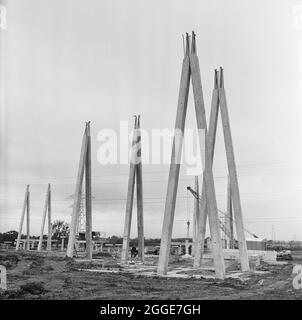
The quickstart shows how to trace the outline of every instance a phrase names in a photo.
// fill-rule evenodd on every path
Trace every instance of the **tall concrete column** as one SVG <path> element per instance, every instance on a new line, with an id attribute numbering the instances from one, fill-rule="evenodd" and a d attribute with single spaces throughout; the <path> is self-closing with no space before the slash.
<path id="1" fill-rule="evenodd" d="M 79 214 L 81 201 L 82 188 L 84 172 L 86 155 L 87 149 L 87 125 L 86 123 L 84 134 L 83 136 L 81 150 L 80 159 L 77 177 L 73 208 L 70 229 L 68 244 L 67 251 L 66 255 L 71 258 L 73 257 L 75 242 L 76 230 L 78 223 Z"/>
<path id="2" fill-rule="evenodd" d="M 29 250 L 30 250 L 30 242 L 29 244 L 30 238 L 30 192 L 28 189 L 27 196 L 26 213 L 27 213 L 26 216 L 27 220 L 26 229 L 27 238 L 26 239 L 26 249 Z"/>
<path id="3" fill-rule="evenodd" d="M 224 87 L 223 71 L 220 67 L 220 77 L 219 96 L 221 115 L 225 143 L 225 147 L 227 158 L 228 169 L 230 178 L 230 183 L 231 187 L 235 221 L 239 250 L 241 266 L 241 271 L 249 271 L 249 263 L 246 243 L 244 229 L 240 197 L 238 181 L 236 169 L 235 159 L 232 140 L 229 117 L 228 112 L 225 92 Z"/>
<path id="4" fill-rule="evenodd" d="M 130 167 L 128 185 L 127 199 L 126 208 L 125 222 L 124 227 L 123 242 L 121 256 L 121 261 L 122 263 L 126 263 L 128 261 L 129 249 L 130 236 L 131 228 L 132 215 L 133 205 L 134 187 L 135 183 L 135 172 L 136 168 L 135 161 L 135 146 L 137 138 L 137 118 L 135 115 L 135 120 L 133 136 L 131 154 Z"/>
<path id="5" fill-rule="evenodd" d="M 175 132 L 173 140 L 171 160 L 169 173 L 169 177 L 166 198 L 161 240 L 158 265 L 158 275 L 163 275 L 167 274 L 170 251 L 171 241 L 175 210 L 175 206 L 178 186 L 181 154 L 182 146 L 188 99 L 190 80 L 189 38 L 187 33 L 186 40 L 186 52 L 183 60 L 181 77 L 177 109 L 175 128 Z"/>
<path id="6" fill-rule="evenodd" d="M 19 250 L 20 243 L 22 232 L 22 231 L 24 220 L 26 210 L 28 194 L 29 190 L 29 185 L 27 185 L 25 193 L 24 201 L 22 210 L 20 222 L 19 227 L 17 240 L 16 245 L 16 250 Z"/>
<path id="7" fill-rule="evenodd" d="M 208 213 L 207 214 L 206 197 L 206 190 L 205 186 L 206 186 L 205 176 L 203 175 L 202 191 L 200 205 L 200 217 L 198 227 L 197 237 L 194 261 L 194 267 L 196 268 L 201 266 L 202 261 L 202 257 L 204 250 L 204 242 L 206 230 L 207 217 Z M 211 167 L 213 163 L 216 136 L 218 117 L 219 106 L 218 91 L 218 74 L 216 69 L 214 75 L 214 88 L 212 94 L 211 110 L 210 117 L 208 135 L 208 141 L 209 151 L 211 159 Z"/>
<path id="8" fill-rule="evenodd" d="M 143 209 L 143 190 L 142 175 L 141 142 L 140 120 L 140 116 L 138 114 L 137 125 L 137 155 L 136 174 L 137 197 L 137 217 L 138 239 L 138 256 L 141 261 L 144 261 L 144 232 Z"/>
<path id="9" fill-rule="evenodd" d="M 52 231 L 51 214 L 51 185 L 49 184 L 48 201 L 48 230 L 47 247 L 47 251 L 51 251 L 51 245 Z"/>
<path id="10" fill-rule="evenodd" d="M 91 143 L 90 126 L 90 122 L 88 122 L 87 125 L 87 133 L 86 131 L 87 139 L 87 147 L 85 163 L 85 190 L 86 212 L 86 231 L 85 235 L 86 245 L 86 255 L 87 259 L 92 259 L 92 194 L 91 167 Z"/>
<path id="11" fill-rule="evenodd" d="M 219 222 L 213 176 L 212 167 L 210 144 L 209 138 L 207 134 L 206 118 L 202 90 L 200 71 L 198 58 L 196 54 L 195 40 L 195 36 L 193 32 L 192 39 L 192 48 L 190 56 L 190 65 L 192 76 L 192 80 L 194 99 L 198 131 L 205 131 L 205 146 L 201 145 L 201 150 L 204 148 L 205 157 L 204 172 L 204 176 L 206 188 L 206 201 L 208 213 L 212 244 L 212 248 L 215 270 L 215 274 L 217 278 L 224 279 L 225 275 L 225 269 L 220 232 Z M 202 141 L 199 142 L 202 144 Z"/>
<path id="12" fill-rule="evenodd" d="M 37 251 L 41 251 L 42 247 L 43 237 L 44 229 L 46 218 L 48 206 L 49 200 L 49 187 L 50 187 L 49 183 L 47 189 L 46 194 L 44 208 L 42 220 L 40 235 Z"/>

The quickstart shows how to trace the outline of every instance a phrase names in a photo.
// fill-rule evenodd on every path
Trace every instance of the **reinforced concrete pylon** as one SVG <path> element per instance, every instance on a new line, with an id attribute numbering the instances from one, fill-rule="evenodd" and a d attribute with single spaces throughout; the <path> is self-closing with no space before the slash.
<path id="1" fill-rule="evenodd" d="M 144 261 L 144 234 L 143 211 L 143 194 L 142 175 L 141 152 L 141 142 L 140 119 L 139 115 L 135 117 L 134 130 L 132 143 L 131 156 L 129 176 L 128 184 L 128 188 L 126 208 L 125 223 L 124 228 L 123 243 L 121 257 L 121 262 L 125 264 L 128 260 L 130 237 L 132 216 L 133 202 L 135 182 L 136 177 L 137 211 L 137 217 L 138 239 L 138 256 L 141 261 Z"/>
<path id="2" fill-rule="evenodd" d="M 219 76 L 220 80 L 218 85 L 218 73 L 215 69 L 214 80 L 214 88 L 212 98 L 209 132 L 209 137 L 211 149 L 211 166 L 213 162 L 213 159 L 216 135 L 218 117 L 219 105 L 220 107 L 226 153 L 230 183 L 230 191 L 231 196 L 230 200 L 233 204 L 234 208 L 234 216 L 238 241 L 241 266 L 241 271 L 249 271 L 249 264 L 243 223 L 239 189 L 234 153 L 227 107 L 224 85 L 223 69 L 220 68 Z M 203 182 L 201 202 L 201 214 L 197 244 L 196 253 L 194 260 L 194 267 L 199 267 L 201 264 L 205 232 L 206 221 L 208 212 L 207 206 L 202 204 L 207 202 L 204 190 L 206 187 Z"/>
<path id="3" fill-rule="evenodd" d="M 241 271 L 249 271 L 249 264 L 247 248 L 245 236 L 241 205 L 239 187 L 236 166 L 234 153 L 231 132 L 225 91 L 224 84 L 223 70 L 220 66 L 220 84 L 218 89 L 220 110 L 224 137 L 227 160 L 228 170 L 230 179 L 230 183 L 234 213 L 235 222 L 239 251 L 241 267 Z"/>
<path id="4" fill-rule="evenodd" d="M 86 229 L 85 233 L 86 247 L 86 254 L 88 259 L 92 259 L 92 190 L 91 167 L 91 141 L 90 126 L 90 122 L 88 122 L 87 125 L 87 132 L 86 130 L 87 138 L 86 136 L 87 142 L 87 147 L 85 165 L 85 187 L 86 221 Z"/>
<path id="5" fill-rule="evenodd" d="M 76 184 L 74 200 L 70 229 L 67 251 L 67 257 L 73 257 L 75 242 L 76 231 L 78 223 L 80 211 L 81 199 L 84 174 L 85 171 L 85 175 L 86 197 L 85 196 L 86 203 L 86 255 L 88 259 L 92 259 L 92 248 L 91 243 L 92 231 L 91 233 L 92 228 L 91 207 L 92 209 L 91 184 L 91 154 L 90 131 L 90 122 L 86 122 L 86 124 L 82 142 L 81 152 Z"/>
<path id="6" fill-rule="evenodd" d="M 26 211 L 26 233 L 27 235 L 26 240 L 25 247 L 28 251 L 30 249 L 29 245 L 30 231 L 30 196 L 29 185 L 27 185 L 25 193 L 25 196 L 22 211 L 17 240 L 16 246 L 16 250 L 19 250 L 19 248 L 21 237 L 24 220 L 25 214 Z"/>
<path id="7" fill-rule="evenodd" d="M 213 256 L 216 277 L 223 279 L 225 276 L 225 270 L 220 233 L 214 182 L 210 154 L 209 138 L 207 132 L 207 128 L 202 89 L 199 62 L 196 52 L 195 34 L 192 31 L 191 51 L 190 48 L 189 34 L 186 34 L 185 56 L 183 62 L 175 127 L 175 134 L 173 140 L 171 160 L 168 184 L 163 225 L 160 251 L 158 267 L 158 275 L 165 275 L 167 272 L 171 241 L 179 176 L 181 154 L 184 130 L 190 81 L 192 77 L 192 82 L 196 117 L 200 143 L 201 155 L 204 155 L 203 164 L 204 169 L 203 174 L 206 187 L 205 190 L 212 242 Z"/>
<path id="8" fill-rule="evenodd" d="M 51 238 L 52 234 L 51 215 L 51 186 L 49 183 L 47 189 L 45 202 L 43 214 L 41 229 L 39 241 L 38 246 L 38 251 L 41 251 L 42 247 L 43 236 L 44 230 L 45 225 L 46 215 L 48 216 L 48 230 L 47 247 L 47 251 L 51 251 Z"/>
<path id="9" fill-rule="evenodd" d="M 137 139 L 137 156 L 138 162 L 136 165 L 136 174 L 137 196 L 137 218 L 138 238 L 138 256 L 141 261 L 144 261 L 144 232 L 143 209 L 143 190 L 142 173 L 141 150 L 141 140 L 140 119 L 140 115 L 138 115 L 137 124 L 137 132 L 138 130 Z"/>

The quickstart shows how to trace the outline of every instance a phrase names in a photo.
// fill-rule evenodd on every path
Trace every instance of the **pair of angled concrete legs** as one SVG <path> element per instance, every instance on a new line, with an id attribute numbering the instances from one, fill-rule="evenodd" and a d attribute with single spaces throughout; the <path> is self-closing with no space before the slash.
<path id="1" fill-rule="evenodd" d="M 128 187 L 125 221 L 124 228 L 123 243 L 121 257 L 121 262 L 124 263 L 128 262 L 129 250 L 130 238 L 132 215 L 135 180 L 136 180 L 137 208 L 137 218 L 138 240 L 138 258 L 142 261 L 144 261 L 144 234 L 143 211 L 143 195 L 142 174 L 141 151 L 141 141 L 140 120 L 140 116 L 135 116 L 135 121 L 133 139 L 132 144 L 131 157 Z"/>

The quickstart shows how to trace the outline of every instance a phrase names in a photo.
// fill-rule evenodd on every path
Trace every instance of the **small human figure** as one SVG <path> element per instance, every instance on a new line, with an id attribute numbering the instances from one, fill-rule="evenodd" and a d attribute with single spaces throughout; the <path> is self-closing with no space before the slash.
<path id="1" fill-rule="evenodd" d="M 131 250 L 131 258 L 135 258 L 137 256 L 138 252 L 136 248 L 136 247 L 133 246 Z"/>

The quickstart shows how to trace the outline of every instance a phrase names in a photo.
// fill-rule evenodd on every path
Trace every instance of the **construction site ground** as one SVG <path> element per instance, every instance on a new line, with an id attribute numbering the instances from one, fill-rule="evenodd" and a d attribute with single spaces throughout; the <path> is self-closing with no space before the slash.
<path id="1" fill-rule="evenodd" d="M 146 256 L 144 265 L 137 260 L 121 266 L 119 257 L 113 257 L 107 254 L 94 257 L 93 261 L 88 261 L 80 257 L 72 259 L 66 258 L 64 253 L 56 252 L 49 253 L 5 251 L 3 249 L 0 253 L 0 264 L 7 267 L 7 290 L 0 290 L 0 299 L 137 299 L 237 299 L 302 299 L 302 289 L 294 289 L 292 282 L 295 276 L 292 272 L 294 264 L 302 264 L 302 252 L 293 252 L 293 261 L 277 262 L 273 264 L 262 263 L 249 273 L 242 273 L 239 269 L 239 264 L 232 261 L 226 261 L 227 271 L 227 276 L 225 280 L 215 279 L 212 261 L 205 261 L 201 269 L 192 269 L 192 259 L 183 259 L 178 256 L 171 256 L 168 274 L 162 278 L 156 275 L 157 256 Z"/>

